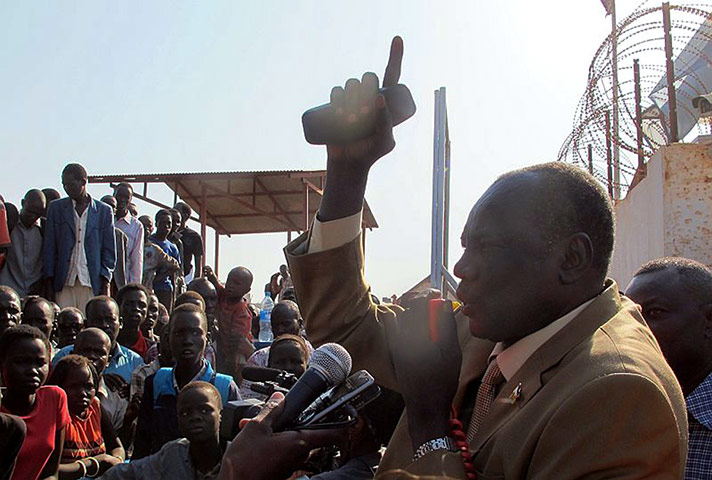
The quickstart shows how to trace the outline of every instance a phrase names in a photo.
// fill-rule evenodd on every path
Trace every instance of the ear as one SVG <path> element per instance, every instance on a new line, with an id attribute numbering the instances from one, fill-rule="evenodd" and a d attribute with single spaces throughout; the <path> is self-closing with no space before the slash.
<path id="1" fill-rule="evenodd" d="M 586 233 L 578 232 L 567 237 L 561 240 L 563 251 L 559 274 L 560 281 L 564 284 L 571 284 L 576 282 L 589 271 L 593 263 L 594 249 L 590 238 Z"/>
<path id="2" fill-rule="evenodd" d="M 704 332 L 705 339 L 709 340 L 712 339 L 712 303 L 703 304 L 700 308 L 702 315 L 706 318 L 705 326 L 705 334 Z"/>

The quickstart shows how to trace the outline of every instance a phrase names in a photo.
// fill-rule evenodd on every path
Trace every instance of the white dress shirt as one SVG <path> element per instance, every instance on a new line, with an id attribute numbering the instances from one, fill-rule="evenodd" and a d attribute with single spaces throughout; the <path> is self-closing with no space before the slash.
<path id="1" fill-rule="evenodd" d="M 88 205 L 84 210 L 80 217 L 76 210 L 76 202 L 72 199 L 72 212 L 74 217 L 75 229 L 75 243 L 70 261 L 70 265 L 66 281 L 64 286 L 76 286 L 78 281 L 81 286 L 92 288 L 85 248 L 85 239 L 88 214 L 90 206 Z"/>
<path id="2" fill-rule="evenodd" d="M 121 230 L 128 238 L 128 242 L 126 254 L 126 272 L 125 270 L 126 283 L 141 283 L 143 270 L 143 256 L 144 232 L 142 224 L 128 212 L 123 218 L 117 218 L 114 225 Z"/>

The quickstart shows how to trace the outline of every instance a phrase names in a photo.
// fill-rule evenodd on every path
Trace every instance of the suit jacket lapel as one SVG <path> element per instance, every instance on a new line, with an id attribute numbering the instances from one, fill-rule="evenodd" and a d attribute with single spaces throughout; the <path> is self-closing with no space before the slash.
<path id="1" fill-rule="evenodd" d="M 84 231 L 85 239 L 88 234 L 88 232 L 92 231 L 95 227 L 98 221 L 98 208 L 97 201 L 92 198 L 89 203 L 87 207 L 87 220 L 85 232 Z"/>
<path id="2" fill-rule="evenodd" d="M 66 198 L 62 205 L 63 219 L 69 226 L 68 230 L 69 230 L 71 236 L 72 244 L 76 241 L 76 230 L 74 216 L 74 210 L 73 203 L 71 198 Z"/>
<path id="3" fill-rule="evenodd" d="M 594 333 L 597 329 L 615 315 L 621 309 L 621 300 L 616 282 L 608 280 L 604 291 L 587 307 L 536 351 L 504 386 L 500 390 L 470 447 L 472 451 L 477 452 L 497 430 L 501 428 L 513 416 L 523 408 L 542 386 L 542 374 L 556 366 L 568 352 Z"/>

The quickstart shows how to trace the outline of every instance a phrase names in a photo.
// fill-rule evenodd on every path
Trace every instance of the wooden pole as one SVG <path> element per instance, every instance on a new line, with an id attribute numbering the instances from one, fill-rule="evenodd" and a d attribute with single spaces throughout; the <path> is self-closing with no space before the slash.
<path id="1" fill-rule="evenodd" d="M 593 175 L 593 161 L 592 148 L 592 144 L 588 144 L 587 146 L 588 160 L 588 170 L 591 175 Z"/>
<path id="2" fill-rule="evenodd" d="M 201 270 L 203 265 L 204 266 L 206 262 L 207 248 L 207 241 L 206 237 L 207 229 L 207 187 L 204 183 L 202 186 L 202 194 L 200 208 L 201 237 L 203 240 L 203 250 Z"/>
<path id="3" fill-rule="evenodd" d="M 220 240 L 220 235 L 217 229 L 215 231 L 215 242 L 214 263 L 214 267 L 213 269 L 215 273 L 215 275 L 219 277 L 219 262 Z"/>
<path id="4" fill-rule="evenodd" d="M 677 120 L 677 115 L 676 94 L 674 86 L 675 77 L 674 70 L 674 66 L 672 58 L 672 45 L 670 11 L 670 6 L 668 2 L 664 2 L 662 7 L 663 13 L 663 20 L 666 62 L 666 71 L 668 102 L 669 113 L 670 135 L 669 143 L 675 143 L 679 141 L 678 125 Z"/>
<path id="5" fill-rule="evenodd" d="M 304 195 L 303 207 L 304 209 L 304 231 L 307 231 L 309 227 L 309 188 L 307 183 L 303 183 Z"/>

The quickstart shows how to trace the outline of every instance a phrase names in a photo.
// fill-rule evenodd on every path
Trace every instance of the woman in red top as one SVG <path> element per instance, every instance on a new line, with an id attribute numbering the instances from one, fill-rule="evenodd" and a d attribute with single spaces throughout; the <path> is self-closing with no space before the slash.
<path id="1" fill-rule="evenodd" d="M 123 462 L 125 455 L 124 449 L 114 430 L 110 417 L 104 412 L 96 395 L 96 388 L 99 382 L 98 375 L 91 361 L 83 356 L 70 354 L 64 357 L 55 365 L 47 383 L 61 387 L 66 393 L 71 422 L 66 429 L 64 444 L 59 471 L 59 480 L 72 480 L 89 475 L 93 477 L 103 473 L 113 466 Z"/>
<path id="2" fill-rule="evenodd" d="M 0 411 L 18 416 L 24 420 L 27 428 L 26 438 L 18 455 L 13 480 L 31 480 L 56 478 L 62 452 L 65 429 L 70 422 L 65 391 L 55 386 L 42 386 L 47 377 L 49 366 L 49 349 L 48 340 L 41 331 L 26 324 L 7 329 L 0 338 L 0 373 L 6 390 L 0 405 Z"/>

